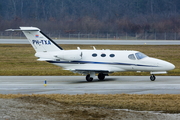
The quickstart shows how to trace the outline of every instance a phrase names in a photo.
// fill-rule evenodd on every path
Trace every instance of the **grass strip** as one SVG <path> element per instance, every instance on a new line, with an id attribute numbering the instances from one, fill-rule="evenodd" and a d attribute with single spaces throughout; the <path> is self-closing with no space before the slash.
<path id="1" fill-rule="evenodd" d="M 34 94 L 30 95 L 22 94 L 10 94 L 4 95 L 6 94 L 0 94 L 0 98 L 7 99 L 13 99 L 15 98 L 27 100 L 28 103 L 30 99 L 31 101 L 40 99 L 40 104 L 44 104 L 41 98 L 46 98 L 57 101 L 58 102 L 69 105 L 75 105 L 92 106 L 109 109 L 125 109 L 141 111 L 161 111 L 165 113 L 180 113 L 180 103 L 179 98 L 180 100 L 180 95 L 164 94 L 159 95 L 149 94 L 137 95 L 139 94 L 107 94 L 89 94 L 75 95 L 55 94 Z"/>
<path id="2" fill-rule="evenodd" d="M 3 76 L 36 76 L 43 75 L 41 76 L 48 75 L 78 75 L 71 72 L 70 71 L 62 70 L 62 68 L 51 64 L 50 63 L 37 61 L 37 58 L 34 56 L 35 52 L 33 48 L 32 48 L 30 44 L 0 44 L 0 75 Z M 180 61 L 179 63 L 180 57 L 180 46 L 178 45 L 94 45 L 97 49 L 101 49 L 122 50 L 135 50 L 140 51 L 148 55 L 149 56 L 165 60 L 170 62 L 174 64 L 176 67 L 174 70 L 170 71 L 166 74 L 164 75 L 170 75 L 179 76 L 180 74 Z M 94 49 L 90 46 L 94 46 L 93 45 L 59 45 L 62 47 L 67 50 L 70 49 L 76 49 L 77 47 L 78 46 L 82 49 Z M 117 72 L 110 75 L 126 75 L 124 76 L 130 75 L 134 76 L 135 75 L 149 75 L 149 73 L 145 72 L 138 73 L 134 72 Z"/>

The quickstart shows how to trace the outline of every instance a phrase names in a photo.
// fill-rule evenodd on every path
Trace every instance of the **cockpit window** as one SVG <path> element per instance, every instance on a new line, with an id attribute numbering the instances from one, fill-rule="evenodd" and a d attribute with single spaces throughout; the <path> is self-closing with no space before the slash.
<path id="1" fill-rule="evenodd" d="M 135 53 L 137 59 L 142 59 L 148 56 L 140 52 L 137 53 Z"/>
<path id="2" fill-rule="evenodd" d="M 127 57 L 132 60 L 136 60 L 135 56 L 133 55 L 135 54 L 131 54 Z"/>

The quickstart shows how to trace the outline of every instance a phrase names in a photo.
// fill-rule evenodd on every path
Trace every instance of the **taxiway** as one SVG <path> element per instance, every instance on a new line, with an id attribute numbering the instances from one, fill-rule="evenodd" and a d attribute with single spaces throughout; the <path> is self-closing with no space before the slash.
<path id="1" fill-rule="evenodd" d="M 132 94 L 180 94 L 180 76 L 156 76 L 156 81 L 151 81 L 149 80 L 149 76 L 107 76 L 105 80 L 104 81 L 100 81 L 96 78 L 93 82 L 89 82 L 85 81 L 85 77 L 83 76 L 0 76 L 0 94 L 86 94 L 84 93 L 91 94 L 119 94 L 123 93 Z M 45 79 L 47 83 L 45 87 Z"/>
<path id="2" fill-rule="evenodd" d="M 71 40 L 65 39 L 67 40 L 60 39 L 62 40 L 53 40 L 58 44 L 76 44 L 93 45 L 180 45 L 180 40 L 82 40 L 84 39 L 80 40 Z M 0 39 L 0 44 L 30 44 L 28 40 L 26 39 Z"/>

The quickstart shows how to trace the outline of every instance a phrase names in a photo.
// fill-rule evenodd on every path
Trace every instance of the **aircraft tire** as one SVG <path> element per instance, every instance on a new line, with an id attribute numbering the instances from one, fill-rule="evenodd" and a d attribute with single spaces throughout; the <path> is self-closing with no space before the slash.
<path id="1" fill-rule="evenodd" d="M 98 79 L 100 80 L 104 80 L 105 78 L 105 74 L 101 73 L 98 74 Z"/>
<path id="2" fill-rule="evenodd" d="M 152 81 L 155 81 L 156 78 L 154 74 L 153 73 L 150 77 L 151 82 Z"/>
<path id="3" fill-rule="evenodd" d="M 86 79 L 88 82 L 92 82 L 94 80 L 92 79 L 94 78 L 90 77 L 89 73 L 86 77 Z"/>

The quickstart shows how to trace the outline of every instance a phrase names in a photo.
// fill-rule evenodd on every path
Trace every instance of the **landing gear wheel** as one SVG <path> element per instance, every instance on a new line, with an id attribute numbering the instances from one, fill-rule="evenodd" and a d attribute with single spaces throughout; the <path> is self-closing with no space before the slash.
<path id="1" fill-rule="evenodd" d="M 98 74 L 98 79 L 100 80 L 104 80 L 105 78 L 105 74 L 101 73 Z"/>
<path id="2" fill-rule="evenodd" d="M 152 81 L 155 81 L 156 78 L 155 75 L 152 74 L 150 77 L 151 82 Z"/>
<path id="3" fill-rule="evenodd" d="M 89 73 L 86 77 L 86 79 L 88 82 L 92 82 L 94 80 L 92 79 L 94 78 L 90 77 Z"/>

